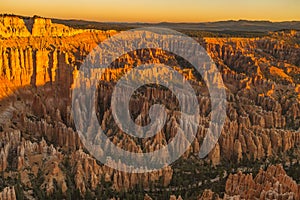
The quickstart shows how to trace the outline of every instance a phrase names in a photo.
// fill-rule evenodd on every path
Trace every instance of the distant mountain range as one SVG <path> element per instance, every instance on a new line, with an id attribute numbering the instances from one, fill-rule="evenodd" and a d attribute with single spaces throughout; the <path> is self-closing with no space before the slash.
<path id="1" fill-rule="evenodd" d="M 58 19 L 52 18 L 52 22 L 57 23 L 64 24 L 76 28 L 84 28 L 105 29 L 109 29 L 124 30 L 132 28 L 145 27 L 153 26 L 160 27 L 172 28 L 172 29 L 189 31 L 192 30 L 197 31 L 228 32 L 226 31 L 233 32 L 235 31 L 240 32 L 264 32 L 286 30 L 294 29 L 296 30 L 300 30 L 300 21 L 286 21 L 280 22 L 260 21 L 240 20 L 236 21 L 234 20 L 211 22 L 187 23 L 173 23 L 169 22 L 151 23 L 144 23 L 110 22 L 105 22 L 89 21 L 73 19 L 68 20 L 64 19 Z M 23 18 L 29 18 L 31 17 L 9 14 L 1 14 L 4 15 L 17 16 Z M 32 17 L 37 17 L 36 15 Z"/>
<path id="2" fill-rule="evenodd" d="M 120 22 L 113 23 L 101 22 L 78 20 L 71 20 L 53 19 L 53 22 L 65 24 L 69 26 L 74 26 L 74 25 L 82 27 L 94 27 L 94 28 L 107 26 L 111 27 L 115 27 L 118 29 L 124 29 L 141 27 L 145 27 L 153 26 L 170 28 L 178 30 L 188 30 L 211 31 L 238 31 L 257 32 L 261 32 L 278 31 L 282 30 L 291 29 L 300 30 L 300 21 L 271 22 L 269 21 L 257 21 L 241 20 L 235 21 L 231 20 L 227 21 L 209 22 L 193 23 L 172 23 L 168 22 L 154 23 L 118 23 Z"/>

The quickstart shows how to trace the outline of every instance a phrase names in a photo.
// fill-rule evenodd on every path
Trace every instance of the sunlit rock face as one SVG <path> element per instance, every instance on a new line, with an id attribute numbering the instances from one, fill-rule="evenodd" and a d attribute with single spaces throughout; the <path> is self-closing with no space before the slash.
<path id="1" fill-rule="evenodd" d="M 0 199 L 6 200 L 7 199 L 12 200 L 16 200 L 16 195 L 14 187 L 6 187 L 6 189 L 5 187 L 1 193 L 0 191 Z"/>
<path id="2" fill-rule="evenodd" d="M 20 194 L 20 188 L 14 188 L 17 182 L 23 186 L 21 189 L 28 198 L 37 195 L 31 190 L 38 188 L 49 195 L 60 191 L 64 197 L 72 191 L 76 191 L 83 196 L 90 192 L 94 194 L 108 185 L 114 191 L 131 191 L 140 187 L 145 189 L 167 187 L 171 184 L 175 173 L 172 165 L 158 171 L 142 174 L 133 174 L 116 171 L 103 165 L 87 152 L 75 130 L 74 120 L 71 114 L 71 99 L 74 80 L 83 61 L 96 45 L 117 32 L 111 31 L 74 29 L 64 25 L 52 23 L 50 19 L 36 17 L 23 19 L 15 16 L 0 16 L 1 45 L 0 50 L 0 122 L 1 126 L 0 141 L 0 172 L 3 172 L 3 181 L 10 178 L 16 181 L 11 184 L 0 181 L 3 199 L 15 199 L 16 193 Z M 283 154 L 299 149 L 300 141 L 300 113 L 299 92 L 300 56 L 299 43 L 299 34 L 291 33 L 273 33 L 268 36 L 259 38 L 204 38 L 200 42 L 217 65 L 226 88 L 227 102 L 227 117 L 219 140 L 215 147 L 203 161 L 202 165 L 224 166 L 228 163 L 240 164 L 246 161 L 252 162 L 279 157 Z M 114 144 L 126 150 L 134 152 L 151 152 L 163 147 L 173 139 L 179 127 L 180 117 L 178 102 L 170 90 L 155 86 L 140 88 L 131 99 L 130 106 L 132 117 L 136 124 L 145 125 L 149 123 L 149 108 L 155 101 L 166 105 L 168 116 L 164 128 L 156 135 L 147 139 L 141 140 L 126 134 L 117 127 L 111 113 L 110 102 L 113 89 L 119 79 L 134 67 L 148 63 L 162 63 L 170 66 L 184 76 L 194 89 L 197 96 L 200 111 L 199 116 L 200 120 L 195 141 L 181 158 L 187 160 L 198 155 L 209 125 L 211 108 L 208 91 L 202 79 L 189 64 L 171 53 L 155 49 L 144 49 L 126 54 L 117 59 L 102 76 L 98 88 L 97 116 L 99 123 Z M 239 173 L 228 177 L 225 190 L 228 197 L 255 198 L 267 199 L 286 196 L 299 199 L 299 186 L 288 177 L 279 165 L 260 172 L 256 177 Z M 201 198 L 206 199 L 214 196 L 212 192 L 206 190 Z M 237 190 L 239 184 L 243 184 L 253 190 Z M 156 76 L 164 72 L 150 71 L 151 75 Z M 75 109 L 85 112 L 81 103 Z M 179 144 L 172 149 L 184 148 Z M 264 183 L 271 185 L 266 189 Z"/>
<path id="3" fill-rule="evenodd" d="M 299 190 L 300 186 L 291 178 L 287 175 L 285 171 L 281 165 L 274 166 L 270 166 L 266 171 L 260 170 L 258 174 L 254 177 L 250 174 L 246 174 L 240 173 L 234 175 L 230 175 L 226 183 L 226 189 L 227 199 L 230 196 L 234 196 L 238 195 L 240 198 L 247 199 L 252 199 L 256 198 L 263 199 L 298 199 L 300 194 L 299 195 Z"/>
<path id="4" fill-rule="evenodd" d="M 35 15 L 33 18 L 21 18 L 17 16 L 13 16 L 1 15 L 0 20 L 0 36 L 4 38 L 17 37 L 65 37 L 72 36 L 83 33 L 88 32 L 97 32 L 97 31 L 85 29 L 76 29 L 60 24 L 52 23 L 51 19 L 42 18 Z"/>
<path id="5" fill-rule="evenodd" d="M 299 197 L 300 186 L 290 177 L 286 173 L 282 166 L 283 165 L 273 165 L 264 170 L 260 169 L 258 173 L 255 177 L 251 174 L 246 174 L 239 172 L 236 174 L 230 174 L 226 182 L 225 193 L 223 198 L 219 197 L 219 195 L 210 190 L 205 190 L 202 195 L 196 199 L 203 200 L 222 200 L 255 199 L 260 199 L 264 200 L 269 199 L 298 199 Z"/>

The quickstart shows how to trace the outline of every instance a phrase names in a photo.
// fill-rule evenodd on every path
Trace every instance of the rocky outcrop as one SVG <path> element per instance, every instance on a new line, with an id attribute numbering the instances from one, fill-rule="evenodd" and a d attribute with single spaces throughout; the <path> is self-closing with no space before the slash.
<path id="1" fill-rule="evenodd" d="M 48 146 L 45 140 L 43 139 L 39 142 L 32 142 L 21 137 L 20 131 L 13 131 L 11 132 L 1 132 L 0 134 L 1 142 L 5 142 L 5 146 L 1 148 L 1 172 L 3 173 L 9 169 L 14 169 L 19 172 L 20 172 L 22 181 L 25 185 L 31 186 L 30 180 L 26 178 L 30 172 L 37 176 L 41 166 L 45 163 L 48 165 L 43 173 L 48 174 L 43 186 L 48 193 L 52 193 L 54 188 L 53 185 L 53 179 L 56 179 L 57 183 L 63 188 L 64 192 L 66 191 L 66 184 L 64 178 L 64 176 L 58 166 L 54 167 L 53 164 L 62 161 L 63 155 L 52 145 Z M 27 170 L 29 167 L 30 171 Z M 52 163 L 49 165 L 47 164 Z"/>
<path id="2" fill-rule="evenodd" d="M 97 32 L 97 30 L 83 29 L 74 29 L 64 25 L 60 24 L 52 23 L 51 19 L 44 18 L 36 16 L 32 17 L 33 18 L 5 15 L 0 15 L 0 36 L 4 38 L 15 37 L 31 37 L 29 36 L 38 37 L 64 37 L 73 36 L 81 33 L 88 32 Z"/>
<path id="3" fill-rule="evenodd" d="M 206 189 L 202 194 L 201 196 L 196 199 L 201 200 L 218 200 L 220 199 L 217 194 L 216 194 L 210 190 Z"/>
<path id="4" fill-rule="evenodd" d="M 226 121 L 223 133 L 219 141 L 221 153 L 227 160 L 235 160 L 239 162 L 245 155 L 247 159 L 260 159 L 278 154 L 278 152 L 284 152 L 295 147 L 299 146 L 299 121 L 296 119 L 299 118 L 299 93 L 295 92 L 295 85 L 299 80 L 293 75 L 299 73 L 295 53 L 288 54 L 286 58 L 274 55 L 275 52 L 297 52 L 299 48 L 296 44 L 292 44 L 288 41 L 294 36 L 285 35 L 279 40 L 271 37 L 247 39 L 235 38 L 223 39 L 205 38 L 205 45 L 209 53 L 218 65 L 223 74 L 223 79 L 228 89 L 228 100 L 229 102 L 227 115 L 230 120 Z M 272 66 L 276 66 L 280 73 L 272 74 Z M 280 50 L 273 50 L 280 48 Z"/>
<path id="5" fill-rule="evenodd" d="M 209 189 L 204 190 L 204 192 L 196 199 L 203 200 L 217 200 L 221 199 L 228 200 L 251 199 L 259 199 L 263 200 L 268 199 L 299 199 L 300 190 L 300 186 L 290 177 L 286 173 L 282 166 L 283 165 L 270 165 L 265 171 L 261 169 L 255 177 L 251 174 L 245 174 L 240 171 L 236 174 L 230 174 L 226 182 L 224 198 L 220 198 L 217 194 L 213 192 Z"/>
<path id="6" fill-rule="evenodd" d="M 95 190 L 103 178 L 107 182 L 113 182 L 113 188 L 118 191 L 126 189 L 127 190 L 134 188 L 137 184 L 141 184 L 145 189 L 150 187 L 149 183 L 156 183 L 162 184 L 158 180 L 163 179 L 162 185 L 166 186 L 170 183 L 173 171 L 170 166 L 159 171 L 143 174 L 135 174 L 118 172 L 105 166 L 99 165 L 94 158 L 84 152 L 80 149 L 71 154 L 71 158 L 66 158 L 59 150 L 51 145 L 49 147 L 44 139 L 39 142 L 31 142 L 22 138 L 19 131 L 15 131 L 13 132 L 6 132 L 0 133 L 1 141 L 6 144 L 1 150 L 1 172 L 5 172 L 8 168 L 17 170 L 21 175 L 21 182 L 30 188 L 32 184 L 29 174 L 33 173 L 38 179 L 41 175 L 44 180 L 40 187 L 41 190 L 45 190 L 49 194 L 55 193 L 56 183 L 60 187 L 63 193 L 66 193 L 68 186 L 67 188 L 65 169 L 61 167 L 64 163 L 66 159 L 71 160 L 67 170 L 73 171 L 74 177 L 75 185 L 83 195 L 88 190 Z"/>
<path id="7" fill-rule="evenodd" d="M 96 160 L 89 155 L 85 153 L 80 149 L 71 155 L 71 165 L 74 166 L 75 182 L 76 186 L 82 193 L 86 192 L 87 188 L 94 190 L 100 182 L 101 179 L 104 178 L 105 182 L 111 182 L 113 183 L 112 187 L 117 191 L 124 190 L 128 190 L 133 189 L 136 185 L 140 184 L 143 188 L 148 189 L 150 188 L 150 183 L 159 183 L 159 179 L 163 179 L 163 185 L 166 186 L 170 183 L 172 176 L 173 171 L 171 167 L 167 167 L 160 170 L 147 173 L 127 173 L 119 171 L 114 170 L 108 167 L 97 164 Z"/>
<path id="8" fill-rule="evenodd" d="M 226 194 L 225 199 L 227 199 L 231 196 L 237 196 L 243 199 L 256 199 L 254 198 L 263 199 L 299 199 L 300 191 L 300 187 L 293 179 L 288 176 L 285 171 L 281 165 L 277 165 L 275 166 L 270 166 L 265 172 L 261 169 L 255 178 L 250 174 L 244 174 L 240 172 L 234 175 L 230 175 L 226 183 Z"/>
<path id="9" fill-rule="evenodd" d="M 14 187 L 8 187 L 4 188 L 4 190 L 0 192 L 0 200 L 16 200 L 16 198 L 17 200 L 15 191 Z"/>

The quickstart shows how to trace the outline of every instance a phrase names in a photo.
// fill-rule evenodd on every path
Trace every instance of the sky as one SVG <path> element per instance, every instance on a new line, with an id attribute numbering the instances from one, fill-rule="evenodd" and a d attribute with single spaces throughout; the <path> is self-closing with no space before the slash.
<path id="1" fill-rule="evenodd" d="M 5 13 L 29 16 L 37 15 L 51 18 L 74 19 L 79 19 L 108 22 L 202 22 L 245 19 L 250 20 L 290 21 L 295 20 L 300 21 L 300 0 L 146 0 L 58 0 L 1 0 L 0 5 L 0 13 Z"/>

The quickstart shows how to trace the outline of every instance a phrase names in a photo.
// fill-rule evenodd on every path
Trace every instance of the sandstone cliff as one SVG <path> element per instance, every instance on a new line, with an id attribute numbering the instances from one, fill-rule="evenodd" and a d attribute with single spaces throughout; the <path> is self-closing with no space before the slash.
<path id="1" fill-rule="evenodd" d="M 86 29 L 74 29 L 64 25 L 60 24 L 52 23 L 51 19 L 44 18 L 36 16 L 32 17 L 33 18 L 28 17 L 24 17 L 4 15 L 0 15 L 0 36 L 4 38 L 17 37 L 31 37 L 29 36 L 36 37 L 64 37 L 73 36 L 81 33 L 88 32 L 101 32 L 101 31 Z"/>

